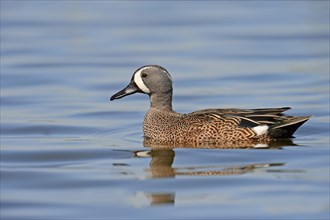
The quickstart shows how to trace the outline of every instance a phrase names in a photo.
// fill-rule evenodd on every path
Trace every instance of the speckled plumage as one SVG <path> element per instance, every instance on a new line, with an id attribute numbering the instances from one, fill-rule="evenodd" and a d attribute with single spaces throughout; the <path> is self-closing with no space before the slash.
<path id="1" fill-rule="evenodd" d="M 241 109 L 207 109 L 194 112 L 187 114 L 181 114 L 172 110 L 172 80 L 170 75 L 165 68 L 155 65 L 150 65 L 142 67 L 135 71 L 129 85 L 125 88 L 111 97 L 111 100 L 117 99 L 138 92 L 149 94 L 150 100 L 150 108 L 144 119 L 144 135 L 146 139 L 163 144 L 192 144 L 196 145 L 205 144 L 218 144 L 228 142 L 261 141 L 266 141 L 281 138 L 290 138 L 295 131 L 305 122 L 309 119 L 309 117 L 289 116 L 285 116 L 281 113 L 291 108 L 287 108 Z"/>

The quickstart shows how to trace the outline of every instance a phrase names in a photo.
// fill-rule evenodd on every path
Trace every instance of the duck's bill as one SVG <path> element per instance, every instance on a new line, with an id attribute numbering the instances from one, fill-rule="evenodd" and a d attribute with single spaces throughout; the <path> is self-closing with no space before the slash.
<path id="1" fill-rule="evenodd" d="M 134 93 L 138 92 L 138 88 L 132 83 L 129 84 L 129 85 L 120 91 L 113 95 L 110 99 L 110 101 L 114 101 L 113 100 L 122 98 L 128 95 L 134 94 Z"/>

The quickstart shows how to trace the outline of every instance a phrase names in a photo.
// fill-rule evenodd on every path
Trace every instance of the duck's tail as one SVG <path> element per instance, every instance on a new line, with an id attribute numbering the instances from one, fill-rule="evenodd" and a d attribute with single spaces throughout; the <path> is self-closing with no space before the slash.
<path id="1" fill-rule="evenodd" d="M 271 126 L 270 126 L 268 135 L 273 138 L 292 138 L 295 131 L 303 124 L 308 120 L 309 120 L 311 116 L 286 116 L 284 121 L 283 119 L 279 124 L 275 124 Z"/>

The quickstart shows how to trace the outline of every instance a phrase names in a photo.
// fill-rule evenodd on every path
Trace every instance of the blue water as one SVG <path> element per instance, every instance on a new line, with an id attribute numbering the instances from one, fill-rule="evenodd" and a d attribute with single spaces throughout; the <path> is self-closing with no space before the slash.
<path id="1" fill-rule="evenodd" d="M 125 218 L 226 219 L 230 218 L 249 219 L 329 219 L 329 1 L 194 1 L 190 2 L 114 1 L 1 1 L 1 219 L 68 219 Z M 292 144 L 284 143 L 269 149 L 205 149 L 181 148 L 158 150 L 143 146 L 142 120 L 150 104 L 146 95 L 137 94 L 109 103 L 109 97 L 128 84 L 134 69 L 146 64 L 158 64 L 167 68 L 174 80 L 174 109 L 180 112 L 189 112 L 206 108 L 254 108 L 292 106 L 288 114 L 314 116 L 297 131 Z"/>

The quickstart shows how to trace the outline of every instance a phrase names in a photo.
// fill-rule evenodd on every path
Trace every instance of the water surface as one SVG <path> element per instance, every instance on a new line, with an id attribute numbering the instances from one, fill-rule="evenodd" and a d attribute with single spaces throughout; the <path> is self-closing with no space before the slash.
<path id="1" fill-rule="evenodd" d="M 174 218 L 178 219 L 241 218 L 329 219 L 329 1 L 235 2 L 218 1 L 202 2 L 189 2 L 43 1 L 1 1 L 1 219 L 136 218 Z M 289 114 L 314 116 L 297 131 L 292 143 L 283 143 L 271 149 L 228 149 L 180 148 L 157 150 L 143 145 L 142 120 L 149 106 L 147 96 L 138 94 L 110 103 L 108 98 L 128 83 L 134 70 L 144 64 L 158 64 L 168 68 L 174 80 L 174 109 L 180 112 L 189 112 L 206 108 L 254 108 L 292 106 Z"/>

